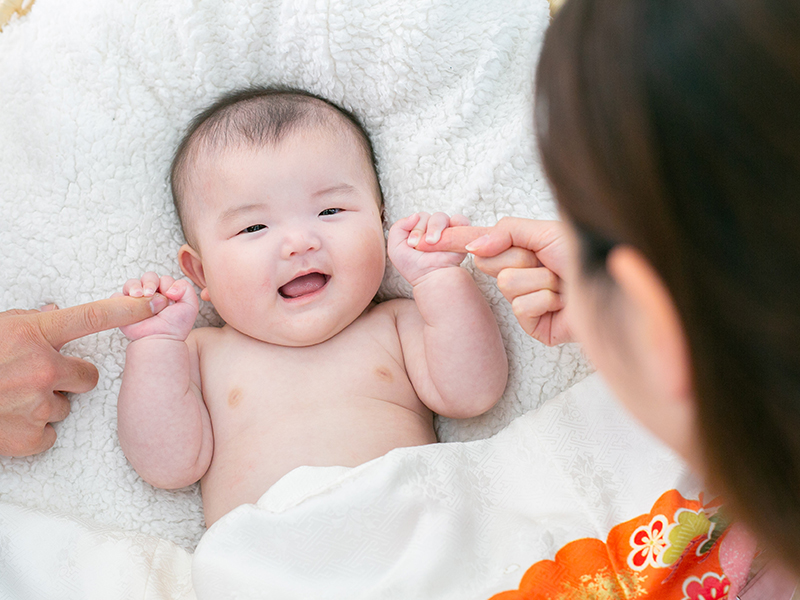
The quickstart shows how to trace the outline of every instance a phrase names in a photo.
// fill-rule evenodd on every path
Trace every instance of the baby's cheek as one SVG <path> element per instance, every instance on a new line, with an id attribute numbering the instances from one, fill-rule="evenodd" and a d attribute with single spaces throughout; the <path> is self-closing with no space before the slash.
<path id="1" fill-rule="evenodd" d="M 229 267 L 223 277 L 209 283 L 211 300 L 220 316 L 227 322 L 233 320 L 246 320 L 248 316 L 257 306 L 258 299 L 266 297 L 271 292 L 272 278 L 265 274 L 244 270 L 237 270 Z"/>
<path id="2" fill-rule="evenodd" d="M 386 262 L 386 252 L 385 241 L 382 234 L 370 236 L 363 245 L 364 250 L 361 256 L 363 263 L 363 267 L 365 274 L 369 274 L 373 277 L 377 277 L 382 280 Z"/>

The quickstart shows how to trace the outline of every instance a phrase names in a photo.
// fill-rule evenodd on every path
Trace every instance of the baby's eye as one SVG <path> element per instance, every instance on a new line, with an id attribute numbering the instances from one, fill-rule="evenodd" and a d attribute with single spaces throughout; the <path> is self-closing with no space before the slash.
<path id="1" fill-rule="evenodd" d="M 266 228 L 266 226 L 262 224 L 256 224 L 258 225 L 253 225 L 246 228 L 239 232 L 240 234 L 243 233 L 253 233 L 261 230 Z"/>
<path id="2" fill-rule="evenodd" d="M 343 209 L 339 208 L 330 208 L 323 210 L 320 214 L 320 216 L 326 216 L 338 214 L 338 213 L 343 211 Z"/>

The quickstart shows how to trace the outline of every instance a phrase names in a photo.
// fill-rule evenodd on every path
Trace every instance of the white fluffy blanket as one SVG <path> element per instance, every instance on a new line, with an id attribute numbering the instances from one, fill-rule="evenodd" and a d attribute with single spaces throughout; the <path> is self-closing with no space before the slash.
<path id="1" fill-rule="evenodd" d="M 36 307 L 52 301 L 64 307 L 110 296 L 128 278 L 148 270 L 179 275 L 175 254 L 182 240 L 167 188 L 167 170 L 174 148 L 190 118 L 225 91 L 253 84 L 278 83 L 307 88 L 356 111 L 374 138 L 389 222 L 418 210 L 464 213 L 476 224 L 488 225 L 505 215 L 553 218 L 556 211 L 532 146 L 532 70 L 549 17 L 547 0 L 405 0 L 171 0 L 87 0 L 81 3 L 37 0 L 28 16 L 12 19 L 0 35 L 0 309 Z M 72 398 L 72 415 L 57 427 L 58 441 L 53 449 L 38 457 L 0 460 L 0 502 L 91 520 L 94 526 L 149 535 L 192 551 L 204 531 L 198 488 L 172 492 L 153 489 L 138 478 L 119 449 L 116 431 L 116 401 L 124 358 L 125 338 L 116 330 L 73 341 L 63 352 L 91 360 L 101 371 L 96 390 Z M 575 347 L 546 348 L 525 336 L 493 281 L 476 272 L 476 279 L 493 306 L 512 362 L 509 386 L 499 405 L 483 417 L 459 422 L 442 419 L 436 425 L 442 441 L 457 442 L 486 438 L 584 378 L 590 370 Z M 410 291 L 390 267 L 383 290 L 386 296 L 405 295 Z M 204 307 L 199 323 L 216 322 L 212 309 Z M 642 510 L 650 507 L 650 497 L 642 499 Z"/>

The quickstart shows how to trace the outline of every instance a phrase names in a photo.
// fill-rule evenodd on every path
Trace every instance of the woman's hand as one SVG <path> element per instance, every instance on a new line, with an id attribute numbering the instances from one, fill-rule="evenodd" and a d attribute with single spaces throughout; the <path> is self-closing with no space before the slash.
<path id="1" fill-rule="evenodd" d="M 567 251 L 564 225 L 557 221 L 542 221 L 518 218 L 504 218 L 491 228 L 489 233 L 468 244 L 466 249 L 474 255 L 476 268 L 497 279 L 498 287 L 506 299 L 511 303 L 514 314 L 522 327 L 529 335 L 550 346 L 573 341 L 572 335 L 564 309 L 563 278 L 567 262 Z"/>
<path id="2" fill-rule="evenodd" d="M 63 420 L 70 413 L 70 404 L 64 393 L 84 393 L 94 388 L 98 379 L 98 370 L 86 361 L 60 354 L 61 347 L 68 342 L 90 334 L 136 322 L 153 316 L 167 305 L 167 299 L 160 295 L 144 299 L 124 298 L 104 300 L 59 310 L 53 306 L 40 310 L 11 310 L 0 313 L 0 456 L 26 456 L 42 452 L 50 448 L 56 440 L 56 434 L 51 423 Z"/>

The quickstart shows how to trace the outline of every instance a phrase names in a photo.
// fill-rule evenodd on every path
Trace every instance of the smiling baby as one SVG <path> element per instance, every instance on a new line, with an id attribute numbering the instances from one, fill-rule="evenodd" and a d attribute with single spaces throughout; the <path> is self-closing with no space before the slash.
<path id="1" fill-rule="evenodd" d="M 254 503 L 275 483 L 296 467 L 357 466 L 397 448 L 434 443 L 433 412 L 458 419 L 482 414 L 497 402 L 507 382 L 507 362 L 496 320 L 468 271 L 459 266 L 465 255 L 447 252 L 424 253 L 412 248 L 421 235 L 434 242 L 448 226 L 466 224 L 463 217 L 417 214 L 397 222 L 388 234 L 388 255 L 395 267 L 412 285 L 414 298 L 373 302 L 385 272 L 386 246 L 382 223 L 382 198 L 370 141 L 356 117 L 323 99 L 299 90 L 260 88 L 229 94 L 196 118 L 177 151 L 172 170 L 173 195 L 187 242 L 177 253 L 182 272 L 201 289 L 200 297 L 212 304 L 226 325 L 193 329 L 200 301 L 189 281 L 148 273 L 125 284 L 122 293 L 136 297 L 163 293 L 171 304 L 156 316 L 122 330 L 130 341 L 118 405 L 119 438 L 125 455 L 142 478 L 156 487 L 175 489 L 200 481 L 207 526 L 241 504 Z"/>

